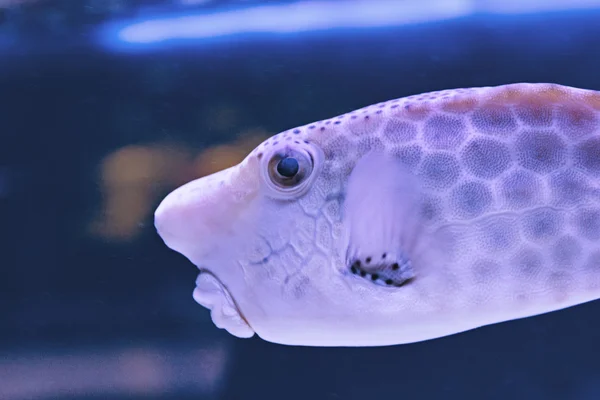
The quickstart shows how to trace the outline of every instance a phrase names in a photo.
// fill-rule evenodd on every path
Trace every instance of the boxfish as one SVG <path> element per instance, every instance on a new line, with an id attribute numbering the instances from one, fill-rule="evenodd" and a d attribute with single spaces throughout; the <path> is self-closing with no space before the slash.
<path id="1" fill-rule="evenodd" d="M 168 194 L 155 211 L 155 229 L 168 247 L 184 256 L 200 270 L 192 298 L 210 311 L 214 325 L 239 338 L 257 336 L 270 342 L 287 345 L 356 347 L 406 344 L 456 334 L 484 326 L 564 309 L 600 298 L 600 92 L 548 83 L 518 83 L 499 86 L 444 90 L 385 101 L 334 117 L 279 132 L 256 147 L 238 165 L 187 183 Z"/>

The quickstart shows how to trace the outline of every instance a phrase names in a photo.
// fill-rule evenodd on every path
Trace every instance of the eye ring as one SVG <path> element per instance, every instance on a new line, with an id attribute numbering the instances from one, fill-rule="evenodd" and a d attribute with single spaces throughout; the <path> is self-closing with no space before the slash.
<path id="1" fill-rule="evenodd" d="M 283 149 L 285 150 L 274 153 L 270 159 L 268 165 L 269 178 L 273 184 L 283 189 L 292 188 L 302 183 L 305 178 L 311 174 L 313 167 L 313 161 L 309 154 L 303 151 L 299 151 L 292 149 Z"/>
<path id="2" fill-rule="evenodd" d="M 288 146 L 274 150 L 271 154 L 267 154 L 263 159 L 263 179 L 270 192 L 272 197 L 283 199 L 290 199 L 304 194 L 314 180 L 320 166 L 322 157 L 319 157 L 320 153 L 310 146 L 304 146 Z"/>

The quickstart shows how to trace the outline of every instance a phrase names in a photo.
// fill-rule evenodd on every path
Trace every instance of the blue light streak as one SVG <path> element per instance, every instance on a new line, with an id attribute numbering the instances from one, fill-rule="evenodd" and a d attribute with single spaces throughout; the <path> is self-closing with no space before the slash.
<path id="1" fill-rule="evenodd" d="M 270 6 L 261 6 L 209 14 L 188 15 L 175 17 L 151 19 L 126 26 L 118 34 L 119 39 L 128 43 L 145 43 L 160 42 L 175 39 L 197 39 L 217 37 L 245 33 L 276 33 L 280 34 L 344 28 L 362 28 L 391 26 L 454 18 L 465 15 L 470 11 L 470 0 L 439 0 L 429 1 L 426 8 L 423 3 L 410 0 L 391 1 L 387 0 L 356 0 L 354 1 L 306 1 L 290 4 Z"/>
<path id="2" fill-rule="evenodd" d="M 292 4 L 268 5 L 208 13 L 192 12 L 173 16 L 150 18 L 143 20 L 124 22 L 109 29 L 109 46 L 116 47 L 123 45 L 140 47 L 153 44 L 195 40 L 253 33 L 274 34 L 284 34 L 352 28 L 356 29 L 398 26 L 452 19 L 478 13 L 503 14 L 517 14 L 565 10 L 600 8 L 600 0 L 402 0 L 331 0 L 329 1 L 300 1 Z"/>

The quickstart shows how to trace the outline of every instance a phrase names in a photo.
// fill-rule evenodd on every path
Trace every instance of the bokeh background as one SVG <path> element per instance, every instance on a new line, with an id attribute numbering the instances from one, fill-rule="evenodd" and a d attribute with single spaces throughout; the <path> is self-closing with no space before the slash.
<path id="1" fill-rule="evenodd" d="M 449 337 L 410 345 L 366 349 L 286 347 L 256 339 L 240 340 L 214 327 L 207 311 L 192 300 L 196 268 L 164 245 L 153 229 L 153 210 L 168 192 L 185 182 L 235 164 L 267 136 L 289 128 L 340 114 L 372 103 L 433 90 L 523 82 L 551 82 L 600 90 L 600 0 L 429 0 L 305 2 L 180 0 L 0 0 L 0 399 L 477 399 L 600 400 L 600 301 L 549 314 L 492 326 Z"/>

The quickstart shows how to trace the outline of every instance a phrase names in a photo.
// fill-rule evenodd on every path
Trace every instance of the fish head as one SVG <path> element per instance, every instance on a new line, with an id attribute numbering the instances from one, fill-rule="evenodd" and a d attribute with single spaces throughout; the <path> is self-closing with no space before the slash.
<path id="1" fill-rule="evenodd" d="M 344 249 L 335 243 L 341 243 L 340 175 L 324 173 L 327 157 L 318 142 L 298 138 L 290 131 L 266 140 L 237 165 L 214 174 L 191 181 L 167 195 L 155 211 L 155 227 L 167 246 L 185 256 L 201 270 L 193 296 L 200 304 L 210 309 L 214 323 L 237 337 L 250 337 L 256 332 L 264 339 L 287 343 L 302 341 L 289 336 L 314 326 L 314 319 L 328 321 L 333 307 L 326 306 L 328 302 L 343 302 L 340 294 L 348 289 L 338 277 L 336 266 L 341 265 Z M 330 295 L 337 290 L 338 296 Z"/>

